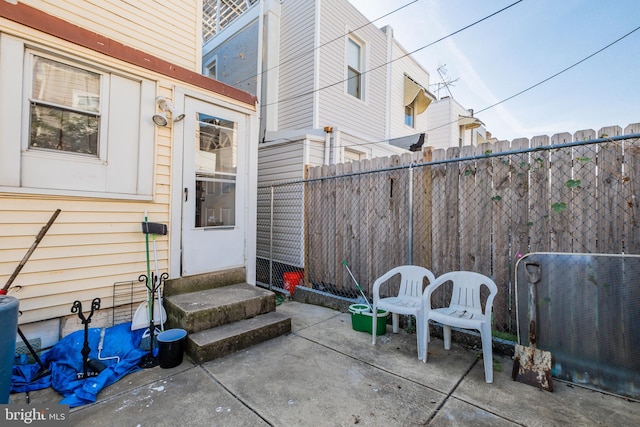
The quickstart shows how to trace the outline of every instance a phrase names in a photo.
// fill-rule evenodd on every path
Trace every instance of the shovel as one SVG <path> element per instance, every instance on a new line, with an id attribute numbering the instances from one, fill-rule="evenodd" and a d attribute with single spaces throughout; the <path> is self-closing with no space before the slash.
<path id="1" fill-rule="evenodd" d="M 530 302 L 528 307 L 529 311 L 529 347 L 516 344 L 514 354 L 514 360 L 512 374 L 512 379 L 519 382 L 527 384 L 552 392 L 553 390 L 551 367 L 552 357 L 550 352 L 536 349 L 536 320 L 537 296 L 536 285 L 540 280 L 541 276 L 539 263 L 530 262 L 525 264 L 525 272 L 527 278 Z"/>

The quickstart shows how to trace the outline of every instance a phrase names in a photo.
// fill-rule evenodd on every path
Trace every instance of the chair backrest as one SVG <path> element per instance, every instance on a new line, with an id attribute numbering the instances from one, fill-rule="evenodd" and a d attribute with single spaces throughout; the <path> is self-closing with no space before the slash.
<path id="1" fill-rule="evenodd" d="M 491 312 L 494 298 L 497 292 L 497 286 L 492 279 L 479 273 L 467 271 L 454 271 L 442 275 L 437 278 L 435 282 L 426 289 L 424 295 L 425 301 L 431 309 L 431 294 L 439 287 L 447 282 L 451 281 L 453 285 L 451 300 L 449 307 L 461 311 L 466 311 L 475 314 L 486 314 Z M 490 292 L 488 296 L 483 310 L 480 294 L 481 286 L 486 285 Z"/>
<path id="2" fill-rule="evenodd" d="M 398 296 L 408 296 L 421 298 L 423 294 L 423 288 L 424 278 L 427 277 L 429 285 L 435 282 L 435 277 L 431 271 L 421 266 L 409 265 L 402 265 L 394 268 L 384 275 L 389 278 L 396 274 L 401 274 L 401 280 Z"/>

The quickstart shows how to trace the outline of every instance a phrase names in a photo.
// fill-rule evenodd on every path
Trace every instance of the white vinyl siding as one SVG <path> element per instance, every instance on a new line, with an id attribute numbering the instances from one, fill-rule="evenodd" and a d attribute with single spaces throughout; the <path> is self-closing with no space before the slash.
<path id="1" fill-rule="evenodd" d="M 202 4 L 198 1 L 166 0 L 160 2 L 152 0 L 140 0 L 132 1 L 110 0 L 91 1 L 81 0 L 20 0 L 20 3 L 28 5 L 86 29 L 171 62 L 191 70 L 199 70 L 201 62 L 201 27 L 198 23 L 203 12 L 197 7 Z"/>
<path id="2" fill-rule="evenodd" d="M 303 141 L 296 141 L 294 142 L 268 144 L 261 144 L 259 147 L 258 167 L 260 172 L 258 185 L 271 182 L 278 182 L 295 180 L 299 180 L 303 178 L 304 166 L 304 148 Z"/>
<path id="3" fill-rule="evenodd" d="M 453 99 L 446 97 L 432 103 L 427 110 L 429 123 L 428 138 L 426 145 L 434 147 L 436 149 L 440 148 L 445 149 L 449 147 L 457 147 L 459 144 L 459 127 L 457 121 L 457 116 L 454 116 Z"/>
<path id="4" fill-rule="evenodd" d="M 144 283 L 137 282 L 139 275 L 146 272 L 145 236 L 141 231 L 141 224 L 147 211 L 149 221 L 171 225 L 172 178 L 181 172 L 172 168 L 174 151 L 182 125 L 155 127 L 150 119 L 157 110 L 155 96 L 160 95 L 175 102 L 176 93 L 186 87 L 212 103 L 246 109 L 255 121 L 254 104 L 231 99 L 213 91 L 193 86 L 169 75 L 161 74 L 71 43 L 17 22 L 3 20 L 0 38 L 0 174 L 13 177 L 11 182 L 0 185 L 0 282 L 5 283 L 34 241 L 35 237 L 57 208 L 62 211 L 8 291 L 20 299 L 20 323 L 24 330 L 46 326 L 56 339 L 61 330 L 64 335 L 83 326 L 70 311 L 73 300 L 81 300 L 87 308 L 93 298 L 102 298 L 102 304 L 94 319 L 97 326 L 109 325 L 113 320 L 112 304 L 115 284 L 135 284 L 134 309 L 145 297 Z M 24 100 L 26 96 L 23 92 L 25 44 L 44 54 L 50 54 L 110 74 L 111 86 L 109 97 L 113 105 L 106 111 L 115 126 L 109 129 L 107 159 L 109 172 L 104 180 L 108 188 L 136 185 L 138 189 L 145 188 L 143 198 L 137 195 L 45 189 L 32 190 L 20 188 L 21 182 Z M 173 63 L 186 65 L 185 53 L 201 42 L 201 34 L 190 29 L 198 20 L 197 2 L 170 0 L 165 2 L 137 1 L 20 0 L 19 5 L 25 4 L 78 24 L 84 20 L 94 20 L 89 29 L 100 34 L 120 34 L 119 40 L 146 53 L 152 52 Z M 170 251 L 169 241 L 180 241 L 178 227 L 173 227 L 166 236 L 156 238 L 159 270 L 177 278 L 179 270 L 171 271 L 172 257 L 180 258 L 178 251 Z M 139 28 L 122 27 L 102 17 L 120 13 L 122 8 L 139 10 L 129 17 Z M 128 165 L 131 160 L 142 166 L 132 177 Z M 126 304 L 130 293 L 119 297 L 118 304 Z M 136 38 L 148 37 L 147 49 Z M 178 185 L 172 189 L 181 195 L 183 189 Z M 257 132 L 251 130 L 252 141 L 257 141 Z M 137 134 L 132 137 L 130 132 L 134 123 Z M 250 196 L 248 212 L 254 212 Z M 249 232 L 247 238 L 250 242 L 256 234 Z M 86 11 L 66 12 L 86 7 Z M 170 33 L 165 28 L 168 20 L 171 27 Z M 201 66 L 188 68 L 199 72 Z"/>
<path id="5" fill-rule="evenodd" d="M 405 124 L 405 108 L 404 104 L 405 74 L 424 88 L 429 88 L 429 74 L 410 56 L 406 56 L 407 52 L 395 40 L 393 43 L 393 53 L 392 57 L 394 60 L 391 65 L 391 74 L 390 115 L 390 139 L 426 132 L 428 119 L 427 118 L 429 110 L 433 105 L 433 103 L 428 106 L 426 111 L 420 114 L 414 114 L 414 126 L 412 127 Z"/>
<path id="6" fill-rule="evenodd" d="M 257 256 L 262 258 L 269 259 L 271 249 L 274 261 L 300 267 L 304 267 L 303 236 L 304 203 L 303 184 L 274 186 L 274 232 L 278 236 L 273 242 L 273 247 L 270 246 L 270 230 L 268 226 L 271 222 L 270 211 L 270 191 L 263 187 L 271 183 L 278 183 L 296 181 L 301 181 L 305 176 L 305 165 L 315 166 L 322 165 L 324 161 L 324 139 L 320 137 L 311 138 L 307 136 L 295 141 L 281 143 L 263 144 L 259 145 L 259 182 L 258 211 Z M 281 219 L 284 213 L 286 220 Z"/>
<path id="7" fill-rule="evenodd" d="M 386 73 L 386 34 L 373 25 L 364 26 L 368 21 L 345 0 L 323 0 L 320 12 L 320 37 L 318 44 L 322 46 L 319 50 L 319 88 L 323 88 L 318 95 L 318 116 L 316 127 L 330 125 L 350 132 L 369 136 L 373 140 L 382 141 L 385 137 Z M 345 88 L 346 82 L 347 32 L 354 31 L 352 35 L 354 39 L 362 42 L 363 68 L 363 99 L 358 99 L 348 94 Z"/>
<path id="8" fill-rule="evenodd" d="M 315 55 L 314 45 L 315 23 L 314 19 L 315 7 L 315 2 L 309 1 L 295 1 L 282 3 L 282 16 L 280 32 L 281 39 L 280 54 L 280 72 L 278 110 L 278 129 L 305 129 L 313 127 L 314 100 L 315 96 L 314 92 Z"/>
<path id="9" fill-rule="evenodd" d="M 0 38 L 0 50 L 10 52 L 18 56 L 0 55 L 0 67 L 4 71 L 0 78 L 0 87 L 17 86 L 22 90 L 6 93 L 0 100 L 0 111 L 7 111 L 9 116 L 0 117 L 0 122 L 5 122 L 0 131 L 0 157 L 13 167 L 0 169 L 0 187 L 12 188 L 10 191 L 45 192 L 67 191 L 96 196 L 125 196 L 150 198 L 152 194 L 152 181 L 153 165 L 147 160 L 153 153 L 154 126 L 149 120 L 143 120 L 143 110 L 152 115 L 155 84 L 151 81 L 102 70 L 104 99 L 101 121 L 100 151 L 98 156 L 82 156 L 71 153 L 33 149 L 29 148 L 30 120 L 29 92 L 32 73 L 32 54 L 23 41 L 3 34 Z M 50 52 L 48 58 L 58 58 L 65 63 L 82 69 L 84 62 Z M 19 130 L 9 128 L 6 123 L 22 123 L 22 127 L 14 126 Z M 143 109 L 143 105 L 151 106 Z"/>
<path id="10" fill-rule="evenodd" d="M 273 231 L 277 236 L 271 246 L 270 226 L 272 222 L 271 211 L 271 196 L 270 189 L 259 188 L 258 205 L 257 254 L 258 258 L 272 259 L 277 262 L 299 267 L 303 267 L 303 213 L 304 209 L 303 184 L 294 185 L 274 186 L 273 217 Z M 272 144 L 264 144 L 259 147 L 259 187 L 271 182 L 299 181 L 303 178 L 304 140 Z M 286 214 L 286 220 L 282 217 Z"/>

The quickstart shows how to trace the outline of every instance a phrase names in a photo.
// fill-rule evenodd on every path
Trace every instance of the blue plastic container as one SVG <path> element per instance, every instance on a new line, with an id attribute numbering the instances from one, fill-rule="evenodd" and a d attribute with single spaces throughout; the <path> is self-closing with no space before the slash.
<path id="1" fill-rule="evenodd" d="M 0 363 L 0 404 L 8 404 L 11 386 L 12 371 L 15 355 L 15 350 L 18 321 L 19 303 L 17 299 L 10 296 L 0 295 L 0 332 Z"/>

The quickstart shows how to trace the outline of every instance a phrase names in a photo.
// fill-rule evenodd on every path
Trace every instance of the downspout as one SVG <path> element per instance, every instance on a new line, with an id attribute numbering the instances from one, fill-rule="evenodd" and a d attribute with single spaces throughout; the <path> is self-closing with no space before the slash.
<path id="1" fill-rule="evenodd" d="M 333 130 L 333 127 L 329 126 L 325 126 L 324 128 L 325 136 L 324 159 L 324 163 L 325 165 L 329 165 L 330 159 L 330 154 L 331 138 Z"/>

